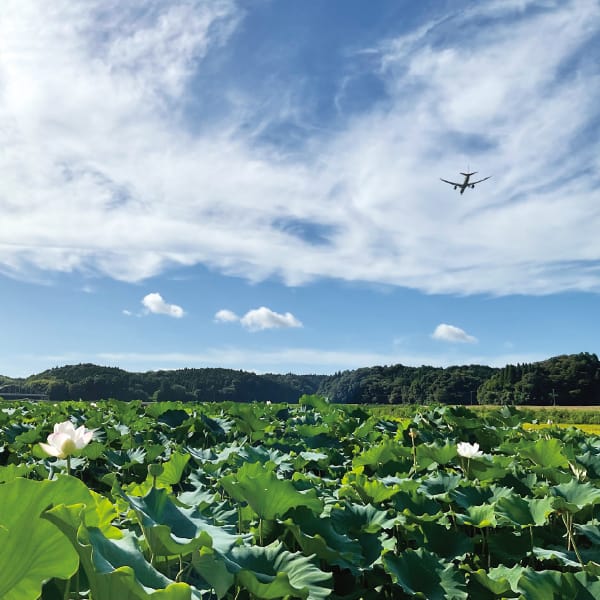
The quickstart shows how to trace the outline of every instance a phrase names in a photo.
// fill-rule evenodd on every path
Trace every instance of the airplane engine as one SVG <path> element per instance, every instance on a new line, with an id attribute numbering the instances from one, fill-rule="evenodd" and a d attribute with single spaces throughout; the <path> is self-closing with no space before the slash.
<path id="1" fill-rule="evenodd" d="M 475 185 L 473 184 L 472 186 L 471 184 L 471 188 L 474 189 Z"/>
<path id="2" fill-rule="evenodd" d="M 454 186 L 454 190 L 458 189 L 457 188 L 457 186 Z"/>

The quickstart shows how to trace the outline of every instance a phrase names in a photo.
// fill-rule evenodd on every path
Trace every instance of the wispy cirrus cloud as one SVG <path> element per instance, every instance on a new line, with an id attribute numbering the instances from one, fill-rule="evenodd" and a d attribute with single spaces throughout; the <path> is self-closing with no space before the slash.
<path id="1" fill-rule="evenodd" d="M 370 47 L 364 69 L 385 91 L 385 101 L 362 102 L 359 110 L 338 99 L 351 91 L 345 72 L 332 91 L 311 90 L 336 106 L 341 113 L 333 123 L 315 123 L 292 85 L 265 103 L 255 102 L 256 81 L 234 88 L 206 65 L 211 58 L 226 61 L 226 50 L 233 47 L 245 12 L 232 0 L 158 3 L 76 2 L 61 0 L 48 4 L 24 0 L 5 0 L 0 8 L 0 129 L 3 133 L 3 152 L 0 156 L 0 271 L 21 278 L 36 272 L 90 272 L 137 282 L 177 265 L 203 264 L 256 281 L 275 276 L 296 285 L 321 277 L 401 285 L 432 293 L 545 294 L 569 290 L 600 290 L 600 210 L 596 204 L 600 167 L 599 105 L 600 65 L 591 59 L 600 44 L 600 5 L 589 1 L 457 3 L 453 12 L 435 14 L 408 33 L 402 30 Z M 438 180 L 469 167 L 494 178 L 460 197 Z M 206 117 L 192 106 L 209 89 L 224 107 L 217 120 Z M 301 141 L 290 151 L 288 135 L 269 141 L 264 134 L 272 125 L 302 127 Z M 310 71 L 296 77 L 308 86 Z"/>
<path id="2" fill-rule="evenodd" d="M 241 317 L 227 309 L 219 310 L 215 315 L 215 321 L 223 323 L 239 322 L 244 328 L 252 332 L 260 331 L 269 329 L 292 328 L 296 328 L 303 327 L 302 322 L 295 317 L 292 313 L 288 312 L 281 314 L 263 306 L 256 309 L 252 309 L 247 312 Z"/>

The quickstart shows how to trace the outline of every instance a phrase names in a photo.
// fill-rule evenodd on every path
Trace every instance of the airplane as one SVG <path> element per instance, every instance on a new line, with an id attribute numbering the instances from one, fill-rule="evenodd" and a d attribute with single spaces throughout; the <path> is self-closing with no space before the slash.
<path id="1" fill-rule="evenodd" d="M 470 187 L 474 189 L 475 185 L 484 181 L 490 178 L 491 176 L 486 177 L 480 180 L 471 182 L 469 178 L 478 172 L 467 173 L 463 173 L 459 173 L 465 177 L 463 183 L 459 183 L 450 181 L 440 178 L 442 181 L 454 186 L 454 189 L 460 188 L 460 194 L 463 194 L 465 190 Z"/>

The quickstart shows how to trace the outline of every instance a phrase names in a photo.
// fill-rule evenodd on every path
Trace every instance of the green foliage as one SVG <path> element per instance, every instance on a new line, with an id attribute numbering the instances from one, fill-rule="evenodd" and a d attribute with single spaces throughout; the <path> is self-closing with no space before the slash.
<path id="1" fill-rule="evenodd" d="M 306 396 L 298 405 L 189 405 L 104 402 L 94 408 L 78 402 L 61 405 L 21 403 L 0 409 L 0 558 L 0 597 L 74 600 L 78 598 L 184 600 L 303 598 L 346 600 L 388 598 L 597 598 L 600 585 L 600 526 L 596 515 L 600 501 L 600 437 L 572 429 L 525 429 L 519 420 L 521 411 L 509 407 L 481 414 L 462 407 L 423 408 L 399 421 Z M 44 456 L 38 448 L 59 418 L 96 428 L 94 442 L 68 462 Z M 479 443 L 484 455 L 469 460 L 457 455 L 458 442 Z"/>
<path id="2" fill-rule="evenodd" d="M 49 482 L 39 482 L 18 478 L 13 481 L 0 485 L 0 574 L 0 597 L 6 600 L 34 600 L 39 597 L 43 583 L 53 577 L 64 579 L 72 576 L 78 568 L 77 555 L 67 540 L 55 526 L 40 517 L 45 508 L 65 495 L 64 487 L 60 481 L 53 485 Z"/>

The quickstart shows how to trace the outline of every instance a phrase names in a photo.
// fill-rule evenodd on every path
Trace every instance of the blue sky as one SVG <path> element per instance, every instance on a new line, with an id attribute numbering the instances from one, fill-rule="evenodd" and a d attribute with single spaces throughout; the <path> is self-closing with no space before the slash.
<path id="1" fill-rule="evenodd" d="M 540 360 L 557 354 L 599 350 L 600 232 L 600 64 L 600 3 L 596 0 L 380 1 L 338 0 L 295 2 L 258 0 L 146 1 L 2 0 L 0 14 L 0 374 L 22 376 L 67 363 L 90 362 L 133 370 L 217 366 L 266 372 L 327 373 L 376 364 L 502 364 Z M 492 178 L 461 196 L 438 178 L 453 179 L 467 169 Z"/>

